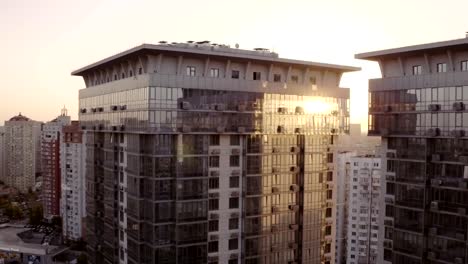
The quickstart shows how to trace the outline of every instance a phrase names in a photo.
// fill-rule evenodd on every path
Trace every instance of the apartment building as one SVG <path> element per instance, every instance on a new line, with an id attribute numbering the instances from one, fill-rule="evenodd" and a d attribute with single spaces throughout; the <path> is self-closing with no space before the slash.
<path id="1" fill-rule="evenodd" d="M 379 239 L 380 201 L 382 196 L 381 193 L 380 183 L 381 173 L 380 158 L 369 155 L 363 156 L 350 157 L 351 173 L 351 177 L 349 177 L 347 237 L 347 263 L 352 264 L 371 263 L 375 264 L 380 263 L 378 259 L 378 248 L 383 246 L 382 239 Z"/>
<path id="2" fill-rule="evenodd" d="M 468 126 L 468 113 L 465 106 L 468 102 L 468 38 L 452 40 L 358 54 L 356 58 L 379 62 L 382 78 L 369 80 L 369 136 L 382 136 L 382 165 L 383 169 L 382 188 L 386 198 L 382 200 L 381 209 L 385 208 L 385 214 L 381 221 L 381 233 L 384 237 L 383 258 L 379 263 L 391 262 L 396 263 L 466 263 L 468 259 L 467 253 L 468 157 L 468 141 L 466 137 Z"/>
<path id="3" fill-rule="evenodd" d="M 6 150 L 5 141 L 5 129 L 4 127 L 0 127 L 0 181 L 5 182 L 6 171 L 6 167 L 5 148 Z"/>
<path id="4" fill-rule="evenodd" d="M 13 117 L 7 121 L 5 121 L 5 154 L 6 166 L 5 183 L 10 186 L 18 189 L 19 191 L 24 193 L 35 186 L 35 182 L 36 176 L 40 174 L 40 153 L 41 123 L 30 119 L 20 113 L 19 115 Z"/>
<path id="5" fill-rule="evenodd" d="M 60 147 L 61 167 L 61 188 L 60 211 L 62 218 L 62 229 L 64 238 L 68 240 L 79 240 L 85 238 L 85 231 L 86 205 L 85 201 L 86 193 L 85 176 L 86 178 L 86 137 L 78 121 L 72 121 L 71 124 L 63 127 L 62 139 Z"/>
<path id="6" fill-rule="evenodd" d="M 352 67 L 280 58 L 277 54 L 264 49 L 244 50 L 203 42 L 145 44 L 104 59 L 71 73 L 83 77 L 86 88 L 80 90 L 80 122 L 86 133 L 86 198 L 87 212 L 86 231 L 90 263 L 334 263 L 335 247 L 332 232 L 334 226 L 333 209 L 333 154 L 330 149 L 338 136 L 349 131 L 349 89 L 339 88 L 341 74 L 360 69 Z"/>
<path id="7" fill-rule="evenodd" d="M 71 120 L 67 113 L 67 109 L 62 109 L 60 116 L 43 125 L 41 143 L 42 180 L 42 197 L 44 218 L 50 220 L 56 216 L 60 216 L 61 179 L 61 160 L 60 149 L 62 136 L 63 130 L 62 132 L 63 127 L 70 124 Z"/>

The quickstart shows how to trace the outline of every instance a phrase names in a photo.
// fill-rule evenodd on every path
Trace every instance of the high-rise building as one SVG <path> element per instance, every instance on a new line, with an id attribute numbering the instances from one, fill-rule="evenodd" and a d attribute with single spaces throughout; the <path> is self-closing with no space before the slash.
<path id="1" fill-rule="evenodd" d="M 381 186 L 386 196 L 380 208 L 385 208 L 385 217 L 381 220 L 382 234 L 385 238 L 381 264 L 385 261 L 396 263 L 466 263 L 468 259 L 467 235 L 468 227 L 468 141 L 465 136 L 468 128 L 468 113 L 465 106 L 468 102 L 468 38 L 453 40 L 358 54 L 357 58 L 379 62 L 382 78 L 369 81 L 369 136 L 382 135 L 382 166 L 385 170 Z"/>
<path id="2" fill-rule="evenodd" d="M 41 147 L 42 177 L 42 195 L 44 218 L 50 220 L 56 216 L 60 216 L 61 181 L 61 160 L 60 150 L 62 135 L 62 131 L 63 127 L 70 124 L 70 116 L 67 115 L 67 109 L 62 109 L 61 115 L 51 121 L 44 124 L 42 132 Z"/>
<path id="3" fill-rule="evenodd" d="M 80 120 L 87 133 L 87 199 L 87 235 L 89 262 L 97 263 L 334 263 L 333 217 L 333 190 L 330 184 L 333 180 L 333 155 L 330 148 L 337 136 L 349 131 L 349 89 L 339 89 L 341 74 L 359 68 L 279 58 L 277 54 L 264 49 L 249 51 L 206 42 L 161 44 L 157 45 L 144 44 L 85 67 L 72 73 L 83 77 L 87 88 L 80 90 Z"/>
<path id="4" fill-rule="evenodd" d="M 334 195 L 335 212 L 334 212 L 336 227 L 335 238 L 336 240 L 335 263 L 340 264 L 347 264 L 347 232 L 348 228 L 349 190 L 351 175 L 351 157 L 356 156 L 356 152 L 346 151 L 334 151 L 335 166 L 334 170 L 335 174 L 333 183 L 334 187 L 333 191 Z"/>
<path id="5" fill-rule="evenodd" d="M 379 157 L 367 155 L 368 156 L 356 156 L 350 158 L 351 171 L 348 184 L 349 188 L 348 199 L 347 241 L 346 245 L 347 253 L 347 263 L 352 264 L 358 264 L 363 263 L 376 264 L 380 263 L 378 258 L 379 248 L 383 246 L 382 239 L 379 239 L 380 201 L 382 196 L 380 187 L 381 169 L 381 161 Z"/>
<path id="6" fill-rule="evenodd" d="M 13 117 L 9 120 L 5 122 L 5 148 L 6 170 L 5 183 L 10 186 L 18 189 L 19 191 L 24 193 L 33 188 L 35 184 L 35 177 L 40 174 L 40 149 L 41 127 L 41 123 L 30 119 L 20 114 Z"/>
<path id="7" fill-rule="evenodd" d="M 5 142 L 5 129 L 4 127 L 0 127 L 0 181 L 5 182 L 6 170 L 6 162 L 5 147 L 6 149 Z"/>
<path id="8" fill-rule="evenodd" d="M 86 213 L 85 200 L 86 193 L 85 182 L 86 160 L 86 137 L 78 121 L 72 121 L 71 125 L 65 126 L 63 128 L 61 147 L 60 153 L 61 159 L 61 208 L 60 212 L 62 217 L 62 225 L 63 236 L 69 240 L 78 240 L 84 238 L 84 229 Z"/>

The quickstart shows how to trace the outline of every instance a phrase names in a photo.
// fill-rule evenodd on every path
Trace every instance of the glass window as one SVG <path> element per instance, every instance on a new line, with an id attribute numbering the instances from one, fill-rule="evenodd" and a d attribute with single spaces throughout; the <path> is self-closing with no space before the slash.
<path id="1" fill-rule="evenodd" d="M 196 70 L 194 66 L 187 66 L 186 69 L 186 75 L 189 76 L 195 76 L 196 72 Z"/>
<path id="2" fill-rule="evenodd" d="M 229 250 L 234 250 L 238 249 L 238 238 L 233 238 L 235 239 L 229 239 Z"/>
<path id="3" fill-rule="evenodd" d="M 219 187 L 219 178 L 215 177 L 217 178 L 210 178 L 209 181 L 209 189 L 218 189 Z"/>
<path id="4" fill-rule="evenodd" d="M 239 155 L 231 155 L 230 158 L 230 167 L 236 167 L 240 166 L 240 159 Z"/>
<path id="5" fill-rule="evenodd" d="M 219 135 L 211 135 L 210 138 L 210 145 L 213 146 L 219 146 L 220 142 L 219 144 L 220 140 Z"/>
<path id="6" fill-rule="evenodd" d="M 316 85 L 316 77 L 311 77 L 310 76 L 309 81 L 312 85 Z"/>
<path id="7" fill-rule="evenodd" d="M 279 74 L 274 74 L 273 79 L 274 82 L 281 82 L 281 75 Z"/>
<path id="8" fill-rule="evenodd" d="M 422 66 L 420 65 L 416 65 L 412 67 L 413 71 L 413 75 L 421 75 L 422 73 Z"/>
<path id="9" fill-rule="evenodd" d="M 261 72 L 253 72 L 253 80 L 261 80 Z"/>
<path id="10" fill-rule="evenodd" d="M 468 61 L 464 60 L 466 61 L 461 61 L 461 71 L 468 71 Z"/>
<path id="11" fill-rule="evenodd" d="M 218 210 L 219 208 L 219 199 L 209 199 L 209 210 Z"/>
<path id="12" fill-rule="evenodd" d="M 240 75 L 240 72 L 237 70 L 232 70 L 232 78 L 235 79 L 239 79 Z"/>
<path id="13" fill-rule="evenodd" d="M 214 232 L 219 230 L 219 221 L 217 220 L 210 220 L 209 223 L 209 232 Z"/>
<path id="14" fill-rule="evenodd" d="M 229 207 L 230 209 L 239 208 L 239 199 L 236 197 L 231 197 L 233 198 L 229 198 Z"/>
<path id="15" fill-rule="evenodd" d="M 210 77 L 217 78 L 219 77 L 219 69 L 217 68 L 211 68 L 210 71 Z"/>
<path id="16" fill-rule="evenodd" d="M 231 135 L 230 138 L 230 145 L 232 146 L 236 146 L 240 145 L 240 136 L 238 135 Z"/>
<path id="17" fill-rule="evenodd" d="M 298 83 L 299 79 L 297 75 L 292 75 L 291 78 L 291 82 L 296 83 Z"/>
<path id="18" fill-rule="evenodd" d="M 229 179 L 229 187 L 232 188 L 238 188 L 239 186 L 239 177 L 237 176 L 231 176 Z"/>
<path id="19" fill-rule="evenodd" d="M 229 221 L 229 228 L 230 230 L 237 229 L 238 229 L 239 222 L 239 218 L 230 218 Z"/>
<path id="20" fill-rule="evenodd" d="M 219 156 L 210 156 L 209 159 L 209 166 L 212 167 L 218 168 L 219 166 Z"/>
<path id="21" fill-rule="evenodd" d="M 445 63 L 438 63 L 437 66 L 437 71 L 438 73 L 447 72 L 447 64 Z"/>
<path id="22" fill-rule="evenodd" d="M 208 244 L 208 252 L 210 253 L 217 252 L 218 250 L 218 241 L 210 241 Z"/>

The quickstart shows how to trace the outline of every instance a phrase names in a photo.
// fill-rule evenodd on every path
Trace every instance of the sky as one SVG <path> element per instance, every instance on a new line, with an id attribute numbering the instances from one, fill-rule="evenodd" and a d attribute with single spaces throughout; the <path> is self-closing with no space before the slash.
<path id="1" fill-rule="evenodd" d="M 367 97 L 368 79 L 381 77 L 377 63 L 357 60 L 353 57 L 357 53 L 460 38 L 464 38 L 468 27 L 466 16 L 468 1 L 464 0 L 291 0 L 171 0 L 73 0 L 0 0 L 0 123 L 19 113 L 39 121 L 47 121 L 56 117 L 65 104 L 72 118 L 76 119 L 78 110 L 78 91 L 85 87 L 81 77 L 70 76 L 71 71 L 143 43 L 156 43 L 162 40 L 179 42 L 204 40 L 231 45 L 239 44 L 241 49 L 268 48 L 279 53 L 280 57 L 362 67 L 362 71 L 344 74 L 340 87 L 351 88 L 351 123 L 362 123 L 363 129 L 367 128 Z"/>

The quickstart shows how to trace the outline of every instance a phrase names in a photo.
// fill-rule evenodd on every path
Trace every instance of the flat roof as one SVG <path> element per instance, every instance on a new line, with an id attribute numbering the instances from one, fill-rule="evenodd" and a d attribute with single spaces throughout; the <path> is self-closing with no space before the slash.
<path id="1" fill-rule="evenodd" d="M 46 246 L 39 244 L 31 243 L 27 243 L 22 240 L 17 234 L 26 231 L 30 230 L 29 228 L 19 227 L 5 226 L 7 227 L 0 227 L 0 251 L 13 252 L 30 254 L 35 255 L 45 255 L 49 254 L 60 247 L 51 245 Z"/>
<path id="2" fill-rule="evenodd" d="M 358 67 L 323 63 L 299 60 L 279 58 L 280 57 L 263 55 L 259 51 L 257 56 L 254 51 L 222 47 L 218 49 L 213 46 L 213 49 L 203 48 L 198 48 L 189 46 L 185 47 L 175 44 L 176 45 L 167 44 L 163 45 L 147 44 L 143 44 L 135 47 L 86 66 L 72 72 L 71 74 L 77 76 L 82 76 L 87 71 L 100 66 L 136 53 L 141 53 L 145 51 L 154 52 L 167 52 L 193 54 L 225 58 L 249 59 L 257 61 L 270 62 L 308 66 L 338 70 L 343 72 L 358 71 L 362 69 Z M 269 53 L 273 55 L 275 53 Z"/>
<path id="3" fill-rule="evenodd" d="M 357 59 L 371 60 L 375 61 L 385 57 L 394 57 L 397 55 L 410 55 L 432 50 L 443 50 L 449 48 L 457 49 L 460 48 L 468 48 L 468 37 L 466 38 L 457 39 L 453 40 L 445 41 L 430 43 L 408 46 L 397 48 L 388 49 L 363 53 L 356 54 L 355 57 Z"/>

